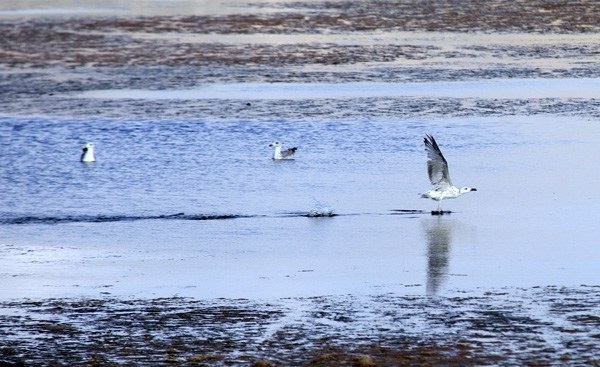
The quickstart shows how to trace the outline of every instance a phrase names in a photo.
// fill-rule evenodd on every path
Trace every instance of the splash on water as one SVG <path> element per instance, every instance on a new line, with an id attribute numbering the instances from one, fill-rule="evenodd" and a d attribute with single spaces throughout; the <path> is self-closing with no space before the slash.
<path id="1" fill-rule="evenodd" d="M 314 218 L 329 217 L 333 217 L 337 215 L 332 207 L 326 203 L 323 203 L 317 200 L 315 200 L 315 205 L 313 209 L 309 210 L 309 211 L 306 215 L 307 217 Z"/>

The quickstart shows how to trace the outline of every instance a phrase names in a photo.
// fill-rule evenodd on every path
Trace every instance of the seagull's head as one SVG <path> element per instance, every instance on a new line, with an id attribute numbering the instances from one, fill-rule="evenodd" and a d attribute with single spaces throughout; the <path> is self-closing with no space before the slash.
<path id="1" fill-rule="evenodd" d="M 462 194 L 473 191 L 477 191 L 477 189 L 475 188 L 467 187 L 463 187 L 459 190 L 460 192 L 460 194 Z"/>
<path id="2" fill-rule="evenodd" d="M 92 152 L 93 152 L 94 148 L 94 144 L 92 143 L 86 143 L 83 147 L 82 149 L 84 153 L 89 151 Z"/>
<path id="3" fill-rule="evenodd" d="M 275 148 L 278 147 L 282 147 L 283 145 L 283 143 L 279 141 L 276 141 L 274 142 L 270 144 L 269 143 L 269 147 Z"/>

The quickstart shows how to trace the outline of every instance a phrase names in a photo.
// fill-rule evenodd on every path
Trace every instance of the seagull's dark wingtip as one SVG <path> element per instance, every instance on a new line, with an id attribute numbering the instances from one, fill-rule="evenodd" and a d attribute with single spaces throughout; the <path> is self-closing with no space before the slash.
<path id="1" fill-rule="evenodd" d="M 430 147 L 432 149 L 438 151 L 441 155 L 441 150 L 434 137 L 430 134 L 426 134 L 426 138 L 424 140 L 426 147 Z"/>

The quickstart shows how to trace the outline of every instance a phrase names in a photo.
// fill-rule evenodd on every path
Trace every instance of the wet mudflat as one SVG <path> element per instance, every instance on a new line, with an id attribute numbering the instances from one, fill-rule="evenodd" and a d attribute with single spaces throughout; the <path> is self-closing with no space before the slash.
<path id="1" fill-rule="evenodd" d="M 217 14 L 170 11 L 169 15 L 99 14 L 79 8 L 32 16 L 0 11 L 0 98 L 2 155 L 11 162 L 2 166 L 0 337 L 0 365 L 51 366 L 335 366 L 464 365 L 600 366 L 600 295 L 596 276 L 597 200 L 587 189 L 598 173 L 589 171 L 600 108 L 598 96 L 600 3 L 593 1 L 559 2 L 534 1 L 438 2 L 405 1 L 261 2 L 256 0 Z M 478 199 L 452 203 L 453 215 L 433 221 L 425 215 L 431 203 L 416 203 L 416 193 L 426 185 L 420 141 L 425 132 L 441 132 L 445 147 L 459 176 L 481 185 Z M 272 166 L 259 146 L 278 134 L 301 142 L 301 159 L 287 166 Z M 100 160 L 96 166 L 69 168 L 69 149 L 85 138 L 97 139 Z M 313 212 L 305 197 L 332 201 L 337 217 L 305 218 L 300 214 Z M 220 162 L 218 144 L 246 151 Z M 285 182 L 263 199 L 273 176 Z M 355 92 L 361 88 L 385 91 L 373 97 Z M 37 164 L 38 149 L 52 159 Z M 171 159 L 181 152 L 195 152 L 185 159 Z M 557 181 L 564 191 L 546 186 Z M 122 155 L 123 148 L 139 160 Z"/>
<path id="2" fill-rule="evenodd" d="M 254 104 L 254 108 L 243 108 L 244 104 L 218 104 L 209 99 L 168 102 L 163 101 L 74 99 L 83 91 L 110 89 L 134 89 L 157 90 L 191 88 L 204 84 L 242 82 L 290 83 L 345 82 L 408 82 L 532 78 L 578 78 L 599 76 L 598 3 L 593 1 L 561 3 L 539 1 L 527 2 L 492 1 L 488 2 L 440 2 L 434 6 L 421 2 L 379 2 L 337 1 L 333 2 L 248 3 L 238 7 L 239 13 L 213 15 L 123 16 L 80 16 L 6 17 L 0 24 L 1 73 L 2 83 L 0 106 L 5 113 L 108 117 L 184 118 L 188 117 L 226 119 L 235 114 L 247 118 L 298 117 L 297 112 L 279 103 Z M 541 106 L 534 101 L 476 99 L 459 115 L 487 114 L 542 113 L 555 106 L 560 111 L 581 111 L 580 100 L 544 100 Z M 460 101 L 448 98 L 415 101 L 408 99 L 373 101 L 382 105 L 360 117 L 388 117 L 392 114 L 445 116 L 455 110 Z M 348 118 L 348 101 L 314 99 L 306 102 L 312 116 L 330 116 L 333 110 L 342 118 Z M 357 103 L 369 104 L 368 98 Z"/>
<path id="3" fill-rule="evenodd" d="M 414 365 L 449 366 L 511 365 L 534 366 L 564 365 L 575 366 L 596 366 L 600 364 L 597 347 L 600 339 L 600 303 L 598 287 L 583 286 L 574 288 L 544 287 L 502 289 L 495 292 L 473 292 L 454 297 L 398 296 L 390 295 L 293 298 L 268 301 L 241 299 L 218 299 L 207 301 L 179 298 L 140 300 L 114 299 L 51 299 L 39 301 L 2 302 L 3 313 L 0 317 L 0 332 L 3 342 L 0 354 L 4 360 L 31 366 L 339 366 L 410 366 Z"/>

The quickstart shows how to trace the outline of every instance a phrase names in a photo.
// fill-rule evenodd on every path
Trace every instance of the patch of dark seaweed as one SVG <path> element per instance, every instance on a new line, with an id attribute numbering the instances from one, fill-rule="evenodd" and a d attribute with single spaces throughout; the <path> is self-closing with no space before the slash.
<path id="1" fill-rule="evenodd" d="M 482 32 L 575 33 L 597 32 L 600 22 L 594 9 L 600 7 L 596 2 L 583 0 L 547 11 L 544 1 L 531 1 L 526 4 L 503 0 L 490 4 L 480 4 L 474 1 L 458 3 L 449 1 L 439 2 L 434 6 L 417 1 L 402 3 L 388 1 L 367 4 L 353 3 L 344 8 L 332 7 L 320 2 L 311 5 L 312 10 L 310 16 L 294 7 L 283 13 L 217 16 L 93 17 L 64 19 L 34 18 L 27 20 L 0 22 L 1 65 L 40 68 L 61 65 L 70 68 L 93 67 L 152 66 L 196 67 L 269 65 L 270 69 L 295 65 L 341 65 L 368 62 L 392 63 L 402 59 L 411 60 L 476 58 L 482 53 L 497 58 L 508 56 L 530 59 L 578 57 L 594 62 L 599 46 L 595 44 L 583 45 L 562 44 L 549 46 L 535 44 L 523 46 L 469 46 L 450 52 L 441 47 L 387 44 L 351 45 L 315 42 L 303 44 L 232 44 L 217 42 L 185 42 L 175 38 L 169 41 L 160 37 L 153 39 L 139 39 L 139 32 L 149 35 L 165 33 L 186 35 L 191 34 L 341 34 L 349 32 L 396 31 Z M 491 7 L 487 17 L 481 17 L 483 7 Z M 585 10 L 585 16 L 572 12 Z"/>
<path id="2" fill-rule="evenodd" d="M 524 116 L 547 115 L 579 116 L 589 118 L 596 118 L 600 116 L 599 99 L 559 99 L 551 98 L 519 100 L 511 99 L 469 99 L 465 100 L 456 98 L 418 98 L 406 97 L 400 98 L 316 99 L 295 101 L 277 100 L 252 101 L 252 108 L 244 108 L 243 119 L 250 121 L 272 121 L 273 115 L 277 115 L 282 119 L 293 120 L 320 119 L 324 118 L 354 121 L 360 119 L 396 120 L 399 113 L 408 118 L 437 117 L 504 116 L 520 115 Z M 232 100 L 197 100 L 193 101 L 181 100 L 158 101 L 146 100 L 111 100 L 62 98 L 52 99 L 34 97 L 0 99 L 0 106 L 5 112 L 18 114 L 25 109 L 33 114 L 50 115 L 62 115 L 66 110 L 73 111 L 79 116 L 93 116 L 99 119 L 121 119 L 125 117 L 132 119 L 155 119 L 179 121 L 188 118 L 197 118 L 209 121 L 230 121 L 232 117 L 246 101 Z M 311 110 L 311 115 L 307 116 L 300 111 Z"/>
<path id="3" fill-rule="evenodd" d="M 592 288 L 539 287 L 530 289 L 491 291 L 484 295 L 467 295 L 459 297 L 397 296 L 390 294 L 364 298 L 356 296 L 325 296 L 264 302 L 248 300 L 226 300 L 203 301 L 185 298 L 137 299 L 122 300 L 113 298 L 84 300 L 59 299 L 0 303 L 3 310 L 20 310 L 15 316 L 0 316 L 0 331 L 6 347 L 0 349 L 0 359 L 11 363 L 69 365 L 85 361 L 99 365 L 118 365 L 158 366 L 179 365 L 248 366 L 259 361 L 277 366 L 329 366 L 369 364 L 382 365 L 445 365 L 452 366 L 554 364 L 559 360 L 572 366 L 594 365 L 600 358 L 599 352 L 592 347 L 599 339 L 596 330 L 598 295 Z M 541 315 L 539 310 L 562 304 L 566 309 L 570 303 L 584 303 L 590 306 L 586 312 L 551 311 Z M 567 327 L 571 322 L 580 326 Z"/>
<path id="4" fill-rule="evenodd" d="M 264 33 L 322 33 L 368 31 L 379 29 L 412 31 L 417 30 L 458 32 L 462 31 L 505 32 L 509 31 L 542 32 L 593 32 L 598 30 L 600 7 L 596 2 L 586 0 L 550 3 L 543 1 L 513 2 L 505 0 L 489 3 L 472 0 L 459 2 L 449 1 L 439 1 L 434 4 L 415 0 L 405 1 L 383 0 L 375 3 L 350 1 L 291 2 L 269 3 L 269 7 L 276 6 L 281 10 L 277 12 L 246 14 L 233 14 L 217 16 L 166 16 L 130 18 L 80 18 L 77 25 L 68 28 L 69 32 L 78 31 L 88 34 L 92 31 L 115 29 L 122 32 L 243 33 L 257 32 Z M 45 30 L 50 20 L 40 21 L 40 27 Z M 43 30 L 40 35 L 33 32 L 29 36 L 44 37 Z M 68 31 L 64 37 L 73 37 Z"/>

